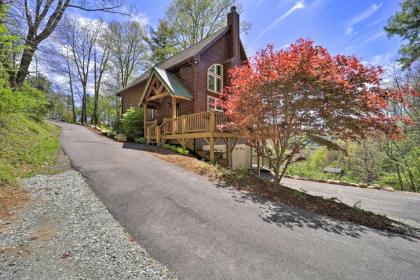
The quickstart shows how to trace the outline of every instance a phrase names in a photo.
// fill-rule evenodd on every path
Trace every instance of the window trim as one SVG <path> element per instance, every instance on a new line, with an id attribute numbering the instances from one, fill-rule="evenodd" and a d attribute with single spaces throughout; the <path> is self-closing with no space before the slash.
<path id="1" fill-rule="evenodd" d="M 212 111 L 219 112 L 223 112 L 223 108 L 219 109 L 217 109 L 217 104 L 221 102 L 221 99 L 216 97 L 210 96 L 212 95 L 207 95 L 207 110 L 208 112 Z M 209 100 L 210 98 L 214 99 L 214 105 L 212 108 L 208 108 L 210 107 L 210 102 Z M 221 107 L 220 105 L 219 107 Z"/>
<path id="2" fill-rule="evenodd" d="M 223 76 L 223 65 L 221 64 L 213 64 L 208 68 L 207 75 L 207 90 L 217 94 L 219 95 L 222 94 L 223 90 L 223 83 L 224 85 Z M 214 90 L 209 88 L 209 77 L 210 75 L 213 79 L 214 77 Z M 221 83 L 221 85 L 220 92 L 217 91 L 217 79 L 220 79 Z M 220 66 L 221 71 L 221 75 L 216 74 L 217 72 L 217 66 Z M 210 70 L 214 65 L 215 67 L 215 73 L 210 72 Z"/>

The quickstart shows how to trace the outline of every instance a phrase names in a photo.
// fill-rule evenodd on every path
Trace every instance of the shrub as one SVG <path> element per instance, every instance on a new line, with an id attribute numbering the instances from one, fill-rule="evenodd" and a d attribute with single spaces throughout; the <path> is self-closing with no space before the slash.
<path id="1" fill-rule="evenodd" d="M 168 144 L 163 144 L 161 147 L 164 149 L 171 150 L 182 155 L 186 155 L 185 156 L 189 154 L 189 150 L 186 149 L 179 146 L 172 145 Z"/>
<path id="2" fill-rule="evenodd" d="M 146 143 L 146 139 L 143 137 L 137 137 L 139 138 L 135 138 L 135 142 L 141 144 L 145 144 Z"/>
<path id="3" fill-rule="evenodd" d="M 112 122 L 111 126 L 111 130 L 115 132 L 116 133 L 123 133 L 122 128 L 122 120 L 120 118 L 116 118 L 116 120 Z"/>
<path id="4" fill-rule="evenodd" d="M 143 136 L 143 111 L 137 108 L 129 108 L 122 116 L 121 122 L 122 126 L 122 130 L 123 134 L 127 136 L 127 138 L 132 139 L 134 139 L 138 137 Z"/>

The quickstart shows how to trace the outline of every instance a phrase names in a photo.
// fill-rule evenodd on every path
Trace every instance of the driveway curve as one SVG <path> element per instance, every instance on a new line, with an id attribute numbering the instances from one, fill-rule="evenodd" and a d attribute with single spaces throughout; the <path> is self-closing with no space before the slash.
<path id="1" fill-rule="evenodd" d="M 85 176 L 89 184 L 111 212 L 148 252 L 182 279 L 420 279 L 420 242 L 414 239 L 377 231 L 349 223 L 339 222 L 298 209 L 255 199 L 230 188 L 219 188 L 205 178 L 179 168 L 169 163 L 156 158 L 146 152 L 127 148 L 121 144 L 96 134 L 81 126 L 59 123 L 62 128 L 61 143 L 73 166 Z"/>

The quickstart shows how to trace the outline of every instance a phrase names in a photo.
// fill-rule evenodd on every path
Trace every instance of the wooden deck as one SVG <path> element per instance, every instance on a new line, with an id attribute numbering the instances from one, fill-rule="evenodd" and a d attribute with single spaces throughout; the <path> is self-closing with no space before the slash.
<path id="1" fill-rule="evenodd" d="M 145 136 L 148 143 L 164 144 L 168 140 L 176 140 L 184 147 L 186 147 L 189 140 L 192 139 L 204 139 L 210 147 L 210 151 L 209 160 L 214 162 L 215 158 L 215 153 L 214 149 L 215 143 L 218 139 L 222 139 L 226 145 L 228 164 L 229 167 L 230 163 L 230 156 L 237 142 L 239 137 L 237 134 L 221 131 L 220 128 L 226 121 L 225 116 L 220 112 L 211 111 L 187 115 L 183 115 L 175 118 L 167 118 L 163 119 L 162 123 L 158 124 L 157 120 L 146 122 L 145 129 Z"/>

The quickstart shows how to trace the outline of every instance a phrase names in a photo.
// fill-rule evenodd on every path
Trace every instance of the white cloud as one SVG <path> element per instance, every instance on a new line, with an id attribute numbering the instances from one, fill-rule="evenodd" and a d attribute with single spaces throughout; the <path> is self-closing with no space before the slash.
<path id="1" fill-rule="evenodd" d="M 256 41 L 261 38 L 261 37 L 267 33 L 278 24 L 286 18 L 296 11 L 304 8 L 305 7 L 304 0 L 296 2 L 287 12 L 286 12 L 279 17 L 266 28 L 259 33 L 255 40 Z"/>
<path id="2" fill-rule="evenodd" d="M 86 17 L 77 13 L 73 13 L 68 15 L 69 17 L 70 18 L 76 21 L 81 25 L 83 26 L 87 26 L 95 24 L 95 25 L 101 23 L 101 21 L 97 19 L 88 17 Z"/>
<path id="3" fill-rule="evenodd" d="M 49 75 L 49 79 L 54 85 L 63 86 L 69 83 L 69 79 L 67 75 L 55 73 L 50 73 Z"/>
<path id="4" fill-rule="evenodd" d="M 346 32 L 345 30 L 346 35 L 350 35 L 354 33 L 354 25 L 355 25 L 363 21 L 372 15 L 381 8 L 382 4 L 383 3 L 378 3 L 380 4 L 373 4 L 367 9 L 361 13 L 355 16 L 349 20 L 346 26 Z"/>
<path id="5" fill-rule="evenodd" d="M 142 25 L 148 25 L 149 23 L 149 17 L 144 13 L 140 12 L 140 13 L 133 15 L 131 15 L 130 20 L 132 21 L 136 21 Z"/>
<path id="6" fill-rule="evenodd" d="M 382 38 L 386 36 L 386 35 L 385 31 L 381 29 L 372 35 L 366 38 L 366 39 L 355 45 L 352 45 L 345 48 L 345 51 L 348 52 L 366 45 L 374 41 Z"/>
<path id="7" fill-rule="evenodd" d="M 390 63 L 393 57 L 394 53 L 387 53 L 383 54 L 379 54 L 374 56 L 369 62 L 370 64 L 375 65 L 385 65 Z"/>

